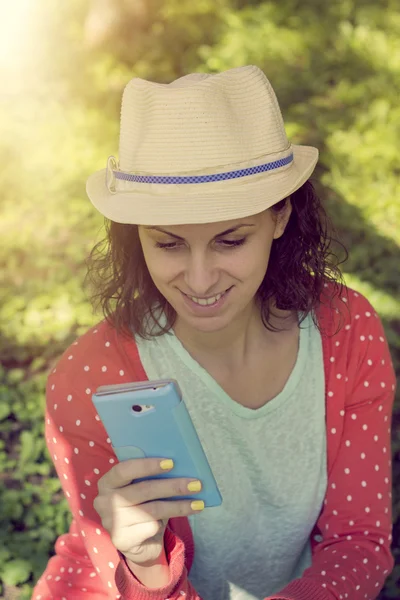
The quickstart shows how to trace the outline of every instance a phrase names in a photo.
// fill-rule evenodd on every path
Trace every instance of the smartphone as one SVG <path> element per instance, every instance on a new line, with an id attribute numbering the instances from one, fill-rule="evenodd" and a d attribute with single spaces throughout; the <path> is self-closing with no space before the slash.
<path id="1" fill-rule="evenodd" d="M 194 499 L 204 500 L 205 508 L 222 505 L 222 498 L 205 453 L 182 397 L 178 383 L 173 379 L 100 386 L 92 396 L 92 401 L 111 441 L 113 449 L 119 461 L 131 459 L 153 457 L 170 458 L 175 462 L 172 471 L 154 476 L 133 480 L 137 482 L 152 479 L 186 477 L 199 479 L 202 483 L 202 490 L 195 494 L 170 498 L 162 498 L 161 500 Z"/>

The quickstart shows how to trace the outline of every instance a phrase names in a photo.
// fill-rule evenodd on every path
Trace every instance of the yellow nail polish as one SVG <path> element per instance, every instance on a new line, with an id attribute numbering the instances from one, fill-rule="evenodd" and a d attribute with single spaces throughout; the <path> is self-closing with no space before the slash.
<path id="1" fill-rule="evenodd" d="M 169 459 L 166 459 L 162 461 L 161 460 L 160 465 L 161 469 L 166 470 L 168 470 L 173 468 L 174 464 L 173 460 Z"/>
<path id="2" fill-rule="evenodd" d="M 202 485 L 200 481 L 192 481 L 194 482 L 190 482 L 187 487 L 189 491 L 194 491 L 192 492 L 200 491 L 202 487 Z"/>
<path id="3" fill-rule="evenodd" d="M 204 508 L 204 502 L 200 500 L 196 500 L 191 503 L 191 506 L 192 510 L 203 510 Z"/>

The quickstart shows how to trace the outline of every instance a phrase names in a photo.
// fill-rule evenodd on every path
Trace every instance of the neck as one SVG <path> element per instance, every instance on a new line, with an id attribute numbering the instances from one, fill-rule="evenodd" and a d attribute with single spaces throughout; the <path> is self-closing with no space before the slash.
<path id="1" fill-rule="evenodd" d="M 233 369 L 246 362 L 246 358 L 253 356 L 253 351 L 263 345 L 267 344 L 273 347 L 285 332 L 292 329 L 297 323 L 297 315 L 289 311 L 284 311 L 274 308 L 270 320 L 273 325 L 285 331 L 275 332 L 267 330 L 263 324 L 259 307 L 255 303 L 250 305 L 225 328 L 214 332 L 206 332 L 195 330 L 177 318 L 174 328 L 175 335 L 190 354 L 195 357 L 206 357 L 209 362 L 210 359 Z"/>

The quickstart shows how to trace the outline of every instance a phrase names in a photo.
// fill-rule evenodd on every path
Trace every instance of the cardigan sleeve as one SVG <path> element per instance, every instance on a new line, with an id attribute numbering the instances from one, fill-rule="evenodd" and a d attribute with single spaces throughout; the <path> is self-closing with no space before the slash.
<path id="1" fill-rule="evenodd" d="M 180 591 L 185 590 L 190 598 L 199 598 L 187 579 L 187 573 L 184 563 L 184 543 L 167 528 L 165 535 L 165 546 L 171 574 L 170 581 L 165 587 L 153 590 L 145 587 L 132 573 L 126 565 L 123 555 L 117 551 L 93 506 L 94 499 L 97 494 L 97 482 L 117 461 L 104 428 L 90 400 L 90 395 L 96 387 L 95 380 L 90 377 L 90 372 L 102 367 L 87 357 L 87 374 L 83 365 L 78 369 L 84 373 L 78 375 L 76 366 L 73 371 L 74 377 L 60 372 L 58 368 L 48 378 L 46 390 L 46 436 L 47 446 L 72 514 L 72 521 L 69 532 L 60 536 L 55 543 L 55 555 L 51 557 L 44 572 L 34 588 L 32 598 L 43 600 L 73 598 L 77 600 L 98 600 L 122 598 L 126 600 L 164 600 L 173 596 L 181 598 Z"/>
<path id="2" fill-rule="evenodd" d="M 345 405 L 339 416 L 343 417 L 339 449 L 328 479 L 327 493 L 317 526 L 319 542 L 313 547 L 312 566 L 303 572 L 302 577 L 293 581 L 277 594 L 267 600 L 339 600 L 347 598 L 353 600 L 372 600 L 377 597 L 394 563 L 390 548 L 392 538 L 391 485 L 391 419 L 395 385 L 395 377 L 388 346 L 380 319 L 366 299 L 361 298 L 354 324 L 347 327 L 350 335 L 346 363 L 342 361 L 340 369 L 346 368 L 347 390 Z M 344 377 L 336 368 L 332 368 L 331 379 Z M 335 428 L 327 435 L 339 435 Z"/>

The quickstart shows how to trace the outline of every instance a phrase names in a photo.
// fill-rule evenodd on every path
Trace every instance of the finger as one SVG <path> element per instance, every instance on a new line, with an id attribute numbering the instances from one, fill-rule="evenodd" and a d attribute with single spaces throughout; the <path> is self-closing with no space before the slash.
<path id="1" fill-rule="evenodd" d="M 170 471 L 172 469 L 162 469 L 160 463 L 165 459 L 161 458 L 145 458 L 141 459 L 132 459 L 120 462 L 110 469 L 103 477 L 99 479 L 98 484 L 99 493 L 106 493 L 111 490 L 121 488 L 132 483 L 133 480 L 151 476 Z"/>
<path id="2" fill-rule="evenodd" d="M 200 512 L 204 507 L 204 503 L 201 501 L 194 501 L 195 505 L 192 500 L 180 500 L 170 501 L 159 500 L 150 502 L 145 505 L 140 505 L 135 507 L 135 521 L 138 523 L 148 521 L 150 515 L 155 522 L 161 520 L 165 522 L 172 518 L 179 517 L 183 517 Z M 197 508 L 192 507 L 197 505 Z"/>
<path id="3" fill-rule="evenodd" d="M 189 483 L 196 481 L 188 478 L 161 478 L 159 479 L 147 480 L 129 485 L 122 489 L 115 490 L 113 493 L 113 502 L 116 507 L 120 507 L 135 506 L 139 505 L 163 498 L 186 496 L 200 492 L 201 486 L 201 482 L 199 482 L 200 489 L 192 491 L 188 489 Z"/>

